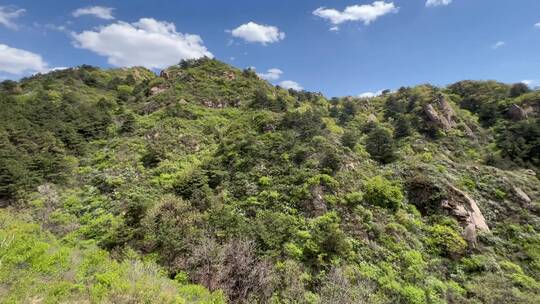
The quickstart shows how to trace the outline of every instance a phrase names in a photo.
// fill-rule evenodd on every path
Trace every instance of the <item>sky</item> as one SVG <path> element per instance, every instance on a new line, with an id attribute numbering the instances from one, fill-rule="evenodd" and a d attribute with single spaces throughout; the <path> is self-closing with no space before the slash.
<path id="1" fill-rule="evenodd" d="M 486 80 L 491 79 L 509 83 L 524 82 L 533 87 L 540 86 L 540 1 L 536 0 L 323 0 L 249 0 L 221 1 L 199 0 L 167 1 L 163 0 L 95 1 L 46 0 L 0 0 L 0 79 L 16 79 L 39 72 L 43 73 L 55 69 L 87 64 L 108 68 L 141 65 L 157 72 L 184 59 L 206 56 L 216 58 L 239 68 L 254 67 L 260 76 L 275 84 L 290 88 L 321 92 L 327 96 L 371 96 L 382 90 L 427 83 L 442 86 L 464 79 Z"/>

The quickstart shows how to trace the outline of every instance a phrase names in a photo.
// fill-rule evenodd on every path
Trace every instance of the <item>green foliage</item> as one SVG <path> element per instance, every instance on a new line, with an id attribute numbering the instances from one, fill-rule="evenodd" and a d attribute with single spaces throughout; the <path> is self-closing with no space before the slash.
<path id="1" fill-rule="evenodd" d="M 369 204 L 393 210 L 399 209 L 402 204 L 404 196 L 400 187 L 381 176 L 376 176 L 366 181 L 364 185 L 364 198 Z"/>
<path id="2" fill-rule="evenodd" d="M 540 167 L 540 119 L 527 119 L 507 126 L 499 135 L 498 140 L 498 144 L 501 149 L 503 157 L 507 157 L 518 163 L 520 165 L 531 165 L 536 167 Z"/>
<path id="3" fill-rule="evenodd" d="M 261 80 L 253 70 L 239 70 L 211 58 L 184 61 L 163 71 L 159 77 L 144 68 L 102 70 L 89 65 L 0 83 L 0 209 L 0 228 L 0 303 L 40 302 L 49 303 L 225 303 L 314 303 L 536 303 L 540 292 L 540 224 L 537 209 L 540 186 L 531 169 L 538 170 L 538 92 L 495 82 L 464 81 L 442 89 L 427 84 L 388 92 L 368 100 L 350 97 L 328 100 L 319 93 L 285 90 Z M 461 200 L 446 193 L 449 186 L 457 186 L 475 200 L 491 229 L 466 242 L 462 237 L 465 220 L 447 208 Z M 447 131 L 427 120 L 425 107 L 429 104 L 453 123 Z M 527 111 L 527 118 L 512 118 L 507 111 L 514 104 Z M 514 187 L 518 187 L 531 198 L 531 204 L 516 195 Z M 441 95 L 454 113 L 442 113 Z"/>
<path id="4" fill-rule="evenodd" d="M 397 138 L 404 138 L 411 135 L 412 133 L 412 126 L 409 119 L 405 116 L 404 115 L 400 115 L 395 122 L 395 129 L 394 136 Z"/>
<path id="5" fill-rule="evenodd" d="M 310 262 L 320 266 L 325 266 L 332 262 L 341 258 L 347 258 L 349 255 L 352 248 L 346 235 L 341 229 L 339 224 L 340 220 L 337 214 L 332 211 L 312 220 L 309 226 L 309 238 L 304 245 L 304 258 Z"/>
<path id="6" fill-rule="evenodd" d="M 467 247 L 467 244 L 464 239 L 460 236 L 458 232 L 451 227 L 443 225 L 435 225 L 429 229 L 429 236 L 426 241 L 431 247 L 433 251 L 437 253 L 445 256 L 452 257 L 458 256 L 464 253 Z"/>
<path id="7" fill-rule="evenodd" d="M 395 152 L 395 148 L 393 140 L 392 133 L 388 129 L 378 126 L 369 132 L 366 141 L 366 149 L 373 159 L 382 163 L 387 164 L 395 160 L 396 157 Z"/>
<path id="8" fill-rule="evenodd" d="M 153 263 L 140 261 L 133 255 L 120 263 L 111 259 L 106 251 L 97 248 L 93 245 L 78 247 L 64 244 L 48 233 L 42 231 L 40 227 L 23 215 L 19 217 L 6 210 L 0 210 L 0 290 L 0 303 L 26 303 L 38 298 L 47 303 L 72 302 L 115 302 L 127 300 L 139 303 L 225 303 L 223 296 L 218 292 L 211 293 L 201 286 L 187 285 L 182 286 L 166 278 L 160 268 Z"/>

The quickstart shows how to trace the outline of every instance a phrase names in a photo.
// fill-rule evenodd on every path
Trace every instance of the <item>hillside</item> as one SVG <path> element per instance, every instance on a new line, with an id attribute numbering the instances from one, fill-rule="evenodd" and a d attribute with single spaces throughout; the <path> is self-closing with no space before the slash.
<path id="1" fill-rule="evenodd" d="M 253 70 L 239 70 L 214 59 L 186 60 L 161 72 L 159 76 L 142 67 L 104 70 L 86 65 L 0 84 L 0 303 L 439 303 L 540 303 L 540 92 L 521 84 L 505 84 L 492 81 L 462 81 L 443 88 L 426 85 L 406 87 L 371 98 L 348 97 L 327 99 L 323 94 L 282 89 L 260 79 Z"/>

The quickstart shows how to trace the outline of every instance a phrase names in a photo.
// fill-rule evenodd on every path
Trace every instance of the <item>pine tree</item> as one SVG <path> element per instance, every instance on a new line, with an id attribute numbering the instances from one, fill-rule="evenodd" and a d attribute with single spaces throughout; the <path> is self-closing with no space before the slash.
<path id="1" fill-rule="evenodd" d="M 394 143 L 391 132 L 388 129 L 378 126 L 368 134 L 366 149 L 373 159 L 385 164 L 389 163 L 395 160 L 395 150 Z"/>

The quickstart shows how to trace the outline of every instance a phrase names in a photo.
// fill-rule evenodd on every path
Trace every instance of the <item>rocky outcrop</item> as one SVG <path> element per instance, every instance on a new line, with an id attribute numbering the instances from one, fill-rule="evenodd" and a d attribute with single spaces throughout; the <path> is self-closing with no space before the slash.
<path id="1" fill-rule="evenodd" d="M 527 112 L 521 107 L 519 105 L 513 104 L 508 109 L 508 115 L 511 119 L 515 121 L 519 121 L 527 118 L 528 116 Z"/>
<path id="2" fill-rule="evenodd" d="M 527 204 L 531 203 L 532 200 L 530 198 L 521 188 L 514 186 L 513 188 L 513 192 L 514 194 L 521 203 Z"/>
<path id="3" fill-rule="evenodd" d="M 162 70 L 160 73 L 160 77 L 161 77 L 167 80 L 171 78 L 171 74 L 167 71 L 166 70 Z"/>
<path id="4" fill-rule="evenodd" d="M 161 93 L 167 90 L 167 87 L 161 85 L 159 86 L 158 86 L 150 88 L 148 95 L 151 96 L 153 96 Z"/>
<path id="5" fill-rule="evenodd" d="M 312 187 L 310 192 L 311 192 L 312 199 L 307 201 L 307 206 L 306 206 L 312 216 L 317 217 L 315 216 L 320 216 L 327 212 L 327 207 L 324 199 L 324 195 L 325 187 L 321 185 L 317 185 Z"/>
<path id="6" fill-rule="evenodd" d="M 428 104 L 424 106 L 423 110 L 429 122 L 437 128 L 442 130 L 446 132 L 454 128 L 458 127 L 457 115 L 451 105 L 445 97 L 442 94 L 437 97 L 437 100 L 432 103 Z M 467 136 L 472 139 L 476 140 L 477 138 L 472 129 L 466 124 L 463 122 L 459 124 L 462 129 Z"/>
<path id="7" fill-rule="evenodd" d="M 234 72 L 230 71 L 225 71 L 223 74 L 223 75 L 227 80 L 231 81 L 236 79 L 236 76 Z"/>
<path id="8" fill-rule="evenodd" d="M 446 118 L 438 113 L 435 109 L 432 104 L 428 104 L 424 106 L 424 112 L 431 123 L 435 124 L 438 127 L 446 131 L 450 130 L 452 126 L 451 125 Z"/>
<path id="9" fill-rule="evenodd" d="M 172 79 L 184 81 L 190 81 L 194 80 L 193 76 L 192 76 L 185 72 L 181 70 L 162 70 L 160 73 L 160 77 L 165 79 L 166 80 L 172 80 Z"/>
<path id="10" fill-rule="evenodd" d="M 469 126 L 464 123 L 463 126 L 465 133 L 468 137 L 472 139 L 477 140 L 477 138 L 475 134 Z"/>
<path id="11" fill-rule="evenodd" d="M 450 128 L 456 126 L 455 117 L 455 113 L 453 109 L 449 103 L 443 95 L 438 96 L 438 103 L 443 117 L 446 121 Z"/>
<path id="12" fill-rule="evenodd" d="M 489 228 L 482 213 L 479 208 L 475 200 L 465 193 L 448 183 L 447 187 L 448 189 L 448 199 L 442 201 L 441 207 L 446 210 L 459 221 L 460 225 L 464 228 L 464 232 L 463 237 L 468 241 L 471 246 L 475 246 L 476 242 L 476 236 L 478 231 L 489 231 Z"/>

